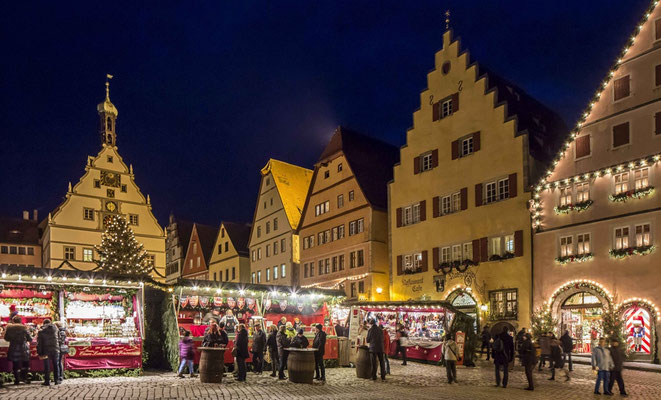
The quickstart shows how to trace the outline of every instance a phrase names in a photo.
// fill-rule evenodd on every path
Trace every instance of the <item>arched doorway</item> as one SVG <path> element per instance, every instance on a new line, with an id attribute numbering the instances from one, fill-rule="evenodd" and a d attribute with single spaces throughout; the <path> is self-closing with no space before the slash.
<path id="1" fill-rule="evenodd" d="M 624 335 L 626 342 L 626 347 L 629 352 L 632 360 L 653 360 L 658 357 L 656 348 L 657 342 L 657 333 L 656 329 L 657 319 L 657 311 L 655 306 L 641 299 L 631 299 L 621 303 L 618 310 L 621 314 L 625 324 L 625 330 Z"/>
<path id="2" fill-rule="evenodd" d="M 473 318 L 475 322 L 474 327 L 475 332 L 477 332 L 478 324 L 478 306 L 477 302 L 473 296 L 469 293 L 462 289 L 457 289 L 449 294 L 446 300 L 447 301 L 458 310 L 464 313 Z"/>

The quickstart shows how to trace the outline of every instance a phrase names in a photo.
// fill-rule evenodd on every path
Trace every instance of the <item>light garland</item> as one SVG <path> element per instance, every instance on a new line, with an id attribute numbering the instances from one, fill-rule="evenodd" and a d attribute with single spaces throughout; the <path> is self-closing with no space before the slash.
<path id="1" fill-rule="evenodd" d="M 622 259 L 629 256 L 638 255 L 643 255 L 641 256 L 647 255 L 651 253 L 655 250 L 656 246 L 652 245 L 644 246 L 626 248 L 622 249 L 609 249 L 609 255 L 614 258 L 618 259 Z"/>
<path id="2" fill-rule="evenodd" d="M 574 211 L 581 212 L 586 210 L 593 204 L 593 200 L 588 200 L 574 204 L 569 204 L 562 206 L 558 206 L 554 207 L 554 212 L 557 214 L 568 214 Z"/>
<path id="3" fill-rule="evenodd" d="M 655 319 L 659 313 L 659 308 L 651 301 L 645 298 L 640 298 L 636 297 L 627 299 L 616 305 L 616 310 L 621 311 L 625 307 L 631 305 L 635 303 L 644 303 L 648 307 L 651 312 L 654 319 Z"/>
<path id="4" fill-rule="evenodd" d="M 565 265 L 569 263 L 581 263 L 589 261 L 593 259 L 594 257 L 592 253 L 588 253 L 584 254 L 572 255 L 561 257 L 559 257 L 555 259 L 556 263 L 563 265 Z"/>
<path id="5" fill-rule="evenodd" d="M 634 43 L 643 26 L 648 20 L 654 11 L 660 0 L 653 0 L 631 37 L 605 79 L 576 124 L 576 127 L 570 132 L 569 136 L 552 162 L 552 167 L 547 170 L 545 177 L 542 177 L 534 189 L 531 211 L 533 222 L 533 228 L 539 228 L 541 224 L 540 192 L 545 189 L 549 189 L 551 185 L 547 181 L 554 172 L 554 167 L 565 157 L 565 153 L 569 150 L 571 144 L 576 138 L 587 120 L 590 116 L 593 108 L 609 84 L 622 63 L 629 50 Z M 593 172 L 593 176 L 598 177 L 604 174 L 605 170 Z M 652 157 L 653 162 L 658 162 L 660 157 L 658 154 Z M 644 162 L 649 162 L 649 158 L 638 160 L 644 166 Z M 589 177 L 591 174 L 583 174 Z"/>
<path id="6" fill-rule="evenodd" d="M 608 290 L 604 286 L 597 282 L 592 280 L 573 280 L 568 282 L 567 282 L 561 286 L 550 296 L 548 301 L 544 305 L 549 313 L 551 309 L 551 306 L 559 294 L 563 292 L 572 288 L 585 288 L 590 289 L 595 291 L 605 298 L 608 301 L 609 305 L 612 304 L 613 300 L 612 296 Z"/>
<path id="7" fill-rule="evenodd" d="M 650 195 L 654 193 L 655 189 L 652 185 L 647 187 L 628 191 L 613 195 L 613 194 L 609 195 L 609 200 L 613 202 L 625 202 L 630 199 L 639 199 Z"/>
<path id="8" fill-rule="evenodd" d="M 338 289 L 340 285 L 346 281 L 355 281 L 363 279 L 369 276 L 369 273 L 362 273 L 364 274 L 355 275 L 344 278 L 337 279 L 335 284 L 328 286 L 321 286 L 322 283 L 314 283 L 300 286 L 303 288 L 316 288 L 326 290 L 331 290 Z"/>

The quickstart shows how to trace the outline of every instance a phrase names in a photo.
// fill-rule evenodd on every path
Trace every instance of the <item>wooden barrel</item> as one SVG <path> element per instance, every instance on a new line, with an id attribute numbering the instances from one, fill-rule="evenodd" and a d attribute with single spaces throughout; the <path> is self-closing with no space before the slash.
<path id="1" fill-rule="evenodd" d="M 201 352 L 199 367 L 199 371 L 200 381 L 203 383 L 221 383 L 222 381 L 224 370 L 224 358 L 225 348 L 200 347 L 198 348 Z"/>
<path id="2" fill-rule="evenodd" d="M 289 354 L 287 364 L 288 372 L 290 381 L 296 383 L 305 383 L 312 384 L 315 370 L 314 353 L 317 349 L 311 348 L 303 349 L 289 348 Z"/>
<path id="3" fill-rule="evenodd" d="M 358 346 L 358 352 L 356 358 L 356 373 L 358 378 L 367 379 L 371 379 L 372 376 L 371 371 L 371 361 L 369 351 L 367 346 Z"/>

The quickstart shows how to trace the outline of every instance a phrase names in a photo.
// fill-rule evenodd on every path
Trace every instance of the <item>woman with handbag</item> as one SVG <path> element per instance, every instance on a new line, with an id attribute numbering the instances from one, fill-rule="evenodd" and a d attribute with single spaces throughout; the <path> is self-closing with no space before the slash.
<path id="1" fill-rule="evenodd" d="M 444 357 L 446 364 L 446 369 L 448 384 L 457 383 L 456 363 L 459 358 L 458 355 L 458 347 L 456 343 L 453 339 L 452 334 L 448 333 L 445 337 L 445 341 L 443 345 L 443 351 Z"/>

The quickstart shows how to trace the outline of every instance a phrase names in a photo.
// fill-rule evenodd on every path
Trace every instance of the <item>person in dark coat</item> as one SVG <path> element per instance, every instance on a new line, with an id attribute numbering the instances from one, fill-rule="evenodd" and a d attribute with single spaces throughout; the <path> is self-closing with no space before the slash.
<path id="1" fill-rule="evenodd" d="M 509 363 L 514 359 L 514 344 L 513 339 L 510 335 L 507 327 L 504 327 L 502 332 L 496 336 L 492 345 L 492 356 L 494 361 L 495 369 L 496 386 L 500 386 L 501 382 L 500 371 L 502 368 L 503 372 L 502 387 L 506 388 L 508 383 Z"/>
<path id="2" fill-rule="evenodd" d="M 480 353 L 484 354 L 486 348 L 487 359 L 486 357 L 487 362 L 488 361 L 490 360 L 491 334 L 488 325 L 486 327 L 485 325 L 481 334 L 482 343 Z"/>
<path id="3" fill-rule="evenodd" d="M 526 328 L 522 328 L 517 334 L 515 340 L 515 346 L 516 352 L 519 356 L 520 359 L 520 348 L 522 343 L 523 343 L 526 332 Z"/>
<path id="4" fill-rule="evenodd" d="M 69 349 L 67 339 L 66 327 L 62 321 L 58 321 L 54 323 L 58 329 L 58 343 L 60 352 L 58 362 L 60 369 L 60 383 L 64 378 L 64 362 L 65 356 L 69 354 Z"/>
<path id="5" fill-rule="evenodd" d="M 253 340 L 251 351 L 253 358 L 252 357 L 254 373 L 261 374 L 263 369 L 264 355 L 266 348 L 266 336 L 262 329 L 261 330 L 261 325 L 258 323 L 254 325 Z"/>
<path id="6" fill-rule="evenodd" d="M 229 342 L 227 334 L 224 330 L 224 323 L 217 324 L 212 321 L 209 327 L 205 331 L 202 346 L 205 347 L 227 347 Z"/>
<path id="7" fill-rule="evenodd" d="M 530 333 L 526 333 L 523 341 L 521 344 L 520 352 L 521 361 L 525 368 L 525 372 L 528 384 L 528 387 L 524 389 L 526 390 L 534 391 L 533 370 L 536 364 L 536 350 L 533 345 Z"/>
<path id="8" fill-rule="evenodd" d="M 344 328 L 338 320 L 335 326 L 335 332 L 337 337 L 343 337 L 344 335 Z"/>
<path id="9" fill-rule="evenodd" d="M 290 347 L 303 349 L 309 347 L 309 341 L 304 335 L 304 329 L 300 328 L 301 329 L 298 329 L 297 335 L 292 339 Z"/>
<path id="10" fill-rule="evenodd" d="M 551 344 L 551 353 L 550 357 L 551 361 L 551 372 L 552 374 L 550 380 L 555 380 L 556 370 L 557 369 L 565 372 L 565 381 L 569 381 L 570 377 L 569 372 L 564 370 L 564 361 L 563 354 L 562 341 L 552 336 L 550 346 Z"/>
<path id="11" fill-rule="evenodd" d="M 312 346 L 314 348 L 316 348 L 315 355 L 315 375 L 314 379 L 318 380 L 325 381 L 325 370 L 324 359 L 326 340 L 326 334 L 323 330 L 323 327 L 320 323 L 315 326 L 316 331 Z"/>
<path id="12" fill-rule="evenodd" d="M 21 317 L 16 315 L 13 318 L 11 323 L 7 325 L 4 335 L 4 340 L 9 342 L 7 357 L 12 363 L 14 377 L 15 379 L 14 384 L 17 385 L 22 381 L 26 383 L 30 383 L 28 378 L 30 354 L 30 344 L 32 340 L 27 328 L 22 322 Z"/>
<path id="13" fill-rule="evenodd" d="M 194 372 L 194 347 L 192 338 L 190 336 L 190 331 L 186 331 L 184 335 L 179 344 L 179 350 L 180 358 L 181 362 L 178 371 L 178 377 L 184 378 L 183 371 L 185 366 L 187 365 L 191 378 L 195 377 Z"/>
<path id="14" fill-rule="evenodd" d="M 368 331 L 366 340 L 368 344 L 371 358 L 372 380 L 377 380 L 377 366 L 380 367 L 381 379 L 385 381 L 386 377 L 385 362 L 383 356 L 384 348 L 383 335 L 383 331 L 378 325 L 376 321 L 372 320 L 370 329 Z"/>
<path id="15" fill-rule="evenodd" d="M 286 325 L 281 325 L 276 336 L 276 339 L 280 362 L 279 367 L 279 379 L 283 380 L 286 379 L 284 372 L 287 365 L 287 361 L 289 353 L 286 349 L 290 347 L 291 341 L 286 333 Z"/>
<path id="16" fill-rule="evenodd" d="M 565 330 L 564 334 L 560 338 L 562 345 L 563 359 L 566 363 L 568 360 L 568 370 L 571 371 L 573 370 L 572 356 L 572 352 L 574 347 L 573 339 L 570 335 L 568 330 Z"/>
<path id="17" fill-rule="evenodd" d="M 279 367 L 279 356 L 277 340 L 278 329 L 276 325 L 271 325 L 269 328 L 269 334 L 267 340 L 266 345 L 268 349 L 271 365 L 272 372 L 271 376 L 275 377 Z"/>
<path id="18" fill-rule="evenodd" d="M 53 381 L 56 385 L 60 383 L 59 356 L 58 329 L 51 323 L 50 319 L 45 319 L 42 326 L 37 336 L 37 352 L 39 356 L 43 361 L 44 365 L 44 386 L 50 386 L 50 368 L 52 365 L 53 373 Z"/>
<path id="19" fill-rule="evenodd" d="M 611 394 L 615 382 L 617 381 L 621 396 L 627 396 L 623 379 L 622 375 L 623 365 L 626 357 L 625 352 L 623 348 L 620 344 L 619 340 L 612 340 L 611 344 L 610 351 L 614 366 L 610 371 L 609 384 L 609 391 Z"/>
<path id="20" fill-rule="evenodd" d="M 407 359 L 406 348 L 403 344 L 406 339 L 408 335 L 406 328 L 401 324 L 399 324 L 396 333 L 396 349 L 395 356 L 399 356 L 401 354 L 403 360 L 402 365 L 407 365 Z"/>
<path id="21" fill-rule="evenodd" d="M 237 377 L 237 381 L 241 382 L 245 382 L 246 378 L 246 359 L 249 358 L 248 341 L 248 333 L 246 329 L 244 324 L 239 324 L 238 327 L 236 337 L 234 342 L 234 346 L 236 349 L 236 360 L 238 371 Z"/>

